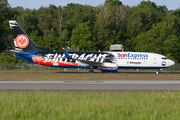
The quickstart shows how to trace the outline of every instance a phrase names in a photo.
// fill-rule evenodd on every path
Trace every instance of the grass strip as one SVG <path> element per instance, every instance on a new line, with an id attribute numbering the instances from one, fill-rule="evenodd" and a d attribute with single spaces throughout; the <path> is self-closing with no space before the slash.
<path id="1" fill-rule="evenodd" d="M 151 119 L 174 120 L 180 118 L 180 92 L 147 92 L 145 93 L 141 92 L 137 93 L 129 92 L 95 92 L 97 91 L 91 92 L 47 92 L 35 91 L 31 92 L 23 91 L 25 92 L 7 91 L 0 91 L 0 119 L 24 119 L 28 120 L 41 119 L 53 119 L 51 120 L 62 119 L 89 120 L 100 119 L 107 120 L 126 119 L 143 120 L 147 119 L 153 120 Z"/>
<path id="2" fill-rule="evenodd" d="M 157 75 L 158 74 L 152 73 L 91 73 L 93 74 L 87 73 L 69 73 L 51 72 L 30 72 L 24 71 L 14 72 L 10 71 L 12 72 L 0 72 L 0 81 L 37 81 L 48 81 L 71 80 L 180 80 L 180 73 L 168 74 L 161 73 Z"/>

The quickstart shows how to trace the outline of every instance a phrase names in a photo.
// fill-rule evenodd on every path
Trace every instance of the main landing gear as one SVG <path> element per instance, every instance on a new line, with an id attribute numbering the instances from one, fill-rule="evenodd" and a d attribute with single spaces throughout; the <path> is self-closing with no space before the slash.
<path id="1" fill-rule="evenodd" d="M 89 73 L 94 73 L 94 71 L 92 67 L 89 71 Z"/>

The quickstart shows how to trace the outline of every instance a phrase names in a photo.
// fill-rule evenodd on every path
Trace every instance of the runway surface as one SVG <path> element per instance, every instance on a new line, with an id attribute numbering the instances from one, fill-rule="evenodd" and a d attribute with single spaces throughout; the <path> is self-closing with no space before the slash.
<path id="1" fill-rule="evenodd" d="M 0 90 L 60 90 L 79 91 L 84 91 L 107 90 L 118 90 L 137 91 L 141 90 L 156 91 L 169 91 L 167 90 L 175 91 L 180 90 L 180 81 L 0 81 Z"/>

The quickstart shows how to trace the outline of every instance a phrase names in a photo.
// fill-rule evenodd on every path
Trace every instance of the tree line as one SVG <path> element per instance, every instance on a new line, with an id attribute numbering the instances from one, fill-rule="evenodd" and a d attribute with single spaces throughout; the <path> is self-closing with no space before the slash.
<path id="1" fill-rule="evenodd" d="M 49 5 L 49 7 L 41 7 L 37 10 L 33 9 L 25 9 L 19 6 L 13 8 L 8 4 L 8 0 L 0 0 L 0 45 L 1 43 L 0 52 L 0 62 L 16 62 L 20 61 L 17 59 L 10 53 L 5 52 L 5 50 L 15 49 L 14 48 L 13 40 L 9 25 L 9 20 L 16 20 L 38 46 L 51 50 L 59 50 L 63 47 L 71 46 L 72 50 L 89 51 L 95 51 L 99 50 L 104 51 L 108 51 L 111 44 L 123 44 L 125 48 L 125 51 L 150 52 L 162 54 L 175 61 L 180 63 L 180 9 L 173 10 L 169 11 L 165 5 L 159 6 L 155 3 L 150 1 L 142 1 L 136 6 L 131 7 L 123 5 L 122 1 L 116 0 L 105 0 L 104 4 L 96 6 L 85 5 L 70 3 L 65 6 L 61 6 Z"/>

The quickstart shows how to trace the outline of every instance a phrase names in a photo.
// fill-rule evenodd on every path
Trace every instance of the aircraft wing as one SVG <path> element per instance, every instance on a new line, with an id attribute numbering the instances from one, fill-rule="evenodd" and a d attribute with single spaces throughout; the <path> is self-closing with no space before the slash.
<path id="1" fill-rule="evenodd" d="M 101 66 L 99 65 L 104 64 L 102 63 L 93 61 L 83 60 L 79 59 L 75 59 L 71 58 L 74 60 L 78 61 L 82 63 L 88 64 L 90 66 Z"/>
<path id="2" fill-rule="evenodd" d="M 92 61 L 86 60 L 81 59 L 71 58 L 68 53 L 64 48 L 62 48 L 66 58 L 69 59 L 75 60 L 80 62 L 83 63 L 88 64 L 90 66 L 99 66 L 104 63 Z"/>

